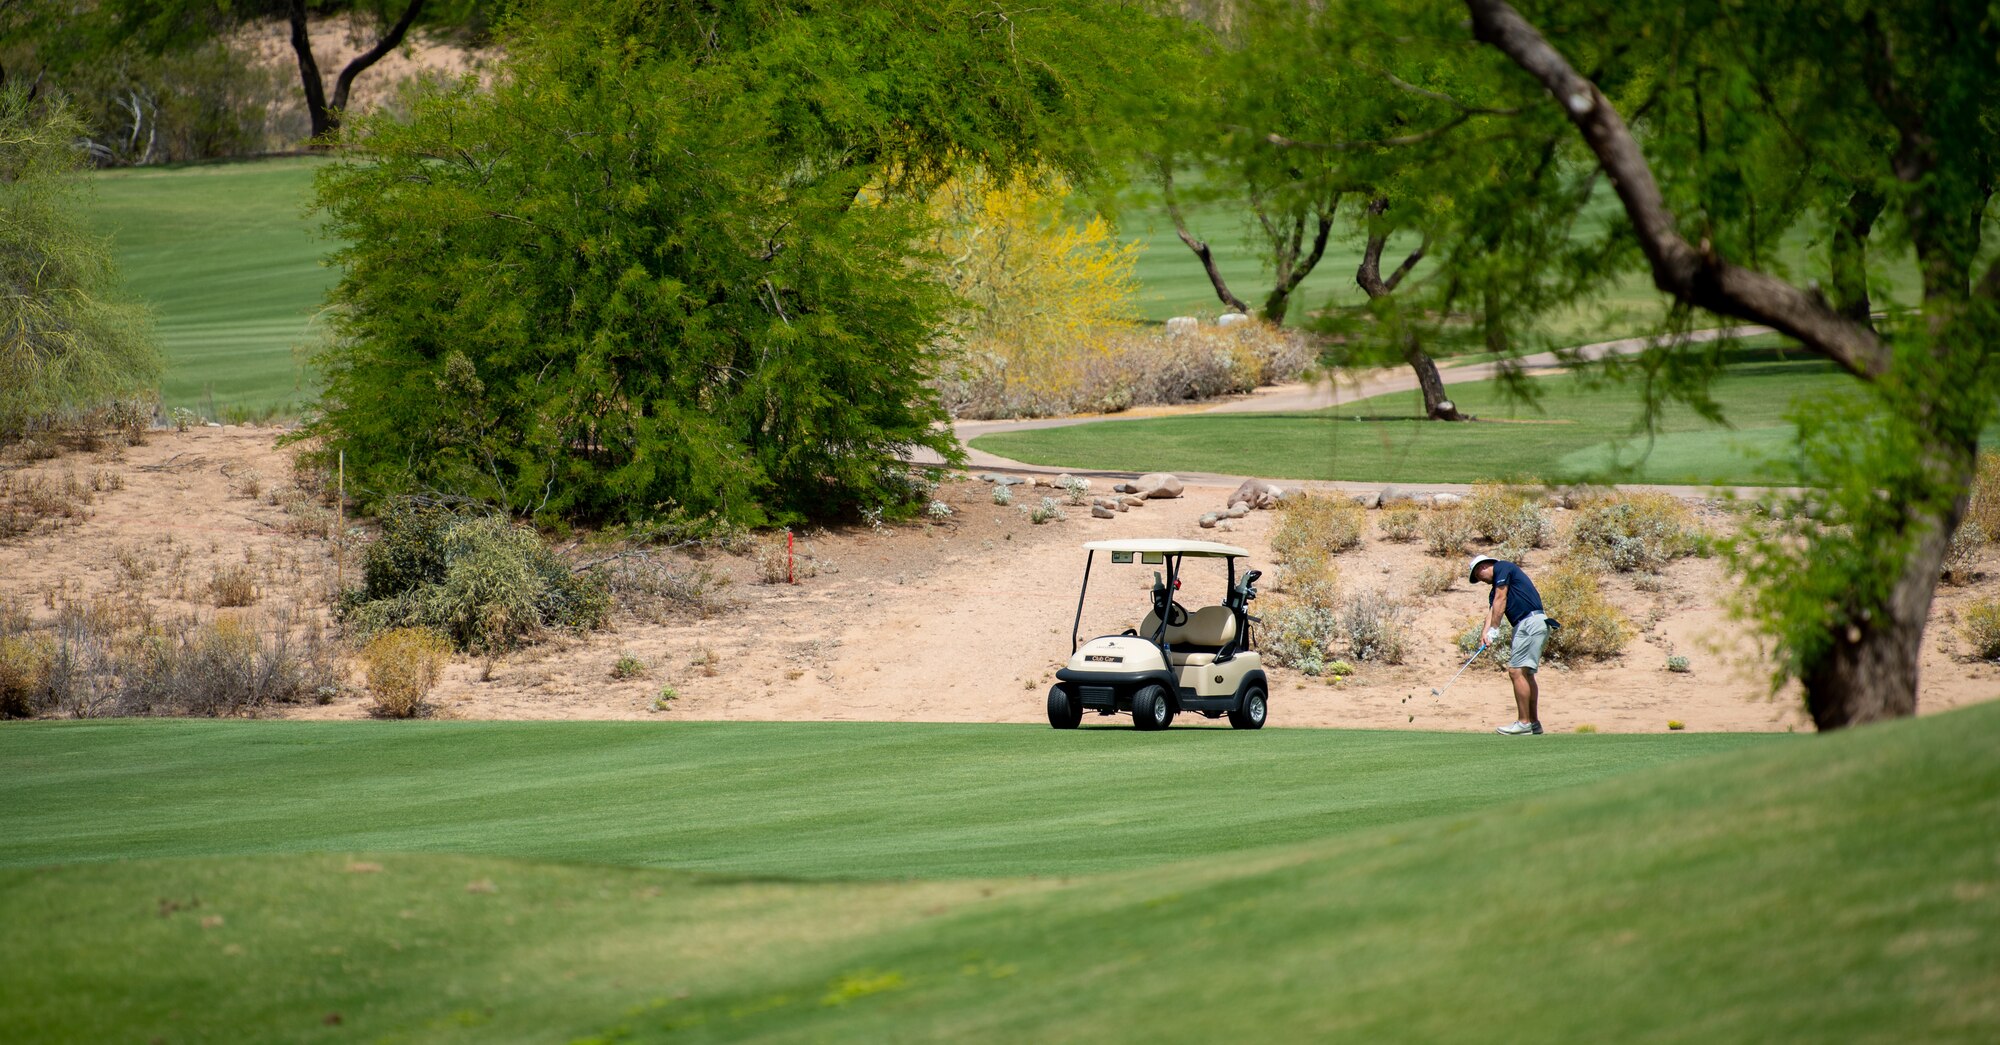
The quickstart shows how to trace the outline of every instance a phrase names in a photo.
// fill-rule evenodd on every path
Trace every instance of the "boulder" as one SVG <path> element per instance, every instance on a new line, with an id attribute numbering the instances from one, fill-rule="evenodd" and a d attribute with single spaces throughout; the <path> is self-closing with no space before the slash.
<path id="1" fill-rule="evenodd" d="M 1217 319 L 1216 325 L 1221 328 L 1229 328 L 1249 321 L 1249 316 L 1240 312 L 1230 312 L 1220 315 Z"/>
<path id="2" fill-rule="evenodd" d="M 1251 479 L 1245 481 L 1230 497 L 1227 503 L 1232 507 L 1239 504 L 1247 505 L 1250 509 L 1264 509 L 1275 508 L 1285 495 L 1284 489 L 1265 480 Z"/>
<path id="3" fill-rule="evenodd" d="M 1129 483 L 1125 483 L 1121 482 L 1113 486 L 1113 492 L 1121 494 L 1128 494 L 1136 492 L 1136 487 Z"/>
<path id="4" fill-rule="evenodd" d="M 1352 501 L 1365 509 L 1375 509 L 1381 507 L 1381 496 L 1379 492 L 1367 492 L 1351 496 Z"/>
<path id="5" fill-rule="evenodd" d="M 1007 475 L 989 472 L 976 475 L 976 479 L 1003 486 L 1027 484 L 1029 479 L 1019 476 Z"/>
<path id="6" fill-rule="evenodd" d="M 1216 529 L 1223 531 L 1233 531 L 1235 525 L 1232 520 L 1226 518 L 1217 521 Z"/>
<path id="7" fill-rule="evenodd" d="M 1195 332 L 1199 324 L 1198 318 L 1191 316 L 1177 316 L 1168 318 L 1165 322 L 1165 331 L 1169 336 Z"/>
<path id="8" fill-rule="evenodd" d="M 1215 528 L 1219 521 L 1217 516 L 1213 514 L 1206 514 L 1199 519 L 1198 524 L 1201 528 L 1207 529 Z"/>
<path id="9" fill-rule="evenodd" d="M 1431 504 L 1435 507 L 1455 507 L 1463 503 L 1464 498 L 1460 495 L 1447 492 L 1441 492 L 1431 496 Z"/>
<path id="10" fill-rule="evenodd" d="M 1171 473 L 1148 473 L 1141 476 L 1133 483 L 1131 492 L 1145 499 L 1170 499 L 1180 497 L 1184 490 L 1184 483 Z"/>
<path id="11" fill-rule="evenodd" d="M 1091 513 L 1094 518 L 1098 518 L 1107 519 L 1115 517 L 1116 512 L 1100 504 L 1092 506 Z"/>
<path id="12" fill-rule="evenodd" d="M 1223 514 L 1223 518 L 1236 519 L 1245 517 L 1249 513 L 1249 508 L 1241 504 L 1230 506 Z"/>
<path id="13" fill-rule="evenodd" d="M 1119 498 L 1120 503 L 1132 507 L 1142 507 L 1145 503 L 1145 498 L 1128 493 Z"/>

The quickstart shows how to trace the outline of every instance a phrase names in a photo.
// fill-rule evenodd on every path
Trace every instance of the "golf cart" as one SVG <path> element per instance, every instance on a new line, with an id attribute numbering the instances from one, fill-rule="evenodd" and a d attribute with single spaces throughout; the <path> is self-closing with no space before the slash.
<path id="1" fill-rule="evenodd" d="M 1073 654 L 1048 696 L 1048 718 L 1054 729 L 1077 728 L 1085 710 L 1107 715 L 1130 713 L 1138 730 L 1164 730 L 1181 711 L 1196 712 L 1212 719 L 1227 715 L 1232 726 L 1241 729 L 1260 729 L 1266 720 L 1268 685 L 1259 654 L 1252 649 L 1248 603 L 1256 598 L 1255 583 L 1262 572 L 1251 570 L 1238 579 L 1235 561 L 1250 554 L 1243 548 L 1205 541 L 1166 539 L 1127 539 L 1084 543 L 1088 556 L 1072 637 Z M 1113 565 L 1140 564 L 1164 567 L 1154 574 L 1150 611 L 1139 626 L 1079 644 L 1078 638 L 1094 557 L 1099 552 L 1109 553 Z M 1181 586 L 1183 561 L 1187 559 L 1225 559 L 1228 583 L 1222 601 L 1190 611 L 1174 598 Z"/>

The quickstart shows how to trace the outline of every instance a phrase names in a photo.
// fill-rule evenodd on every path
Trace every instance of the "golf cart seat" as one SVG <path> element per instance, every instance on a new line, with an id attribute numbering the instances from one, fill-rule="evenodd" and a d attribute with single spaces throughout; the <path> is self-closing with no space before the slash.
<path id="1" fill-rule="evenodd" d="M 1237 637 L 1236 614 L 1226 606 L 1214 605 L 1192 611 L 1184 624 L 1168 627 L 1166 637 L 1171 649 L 1169 660 L 1173 666 L 1201 666 L 1213 663 L 1218 653 Z M 1151 638 L 1160 626 L 1160 617 L 1149 612 L 1139 634 Z"/>

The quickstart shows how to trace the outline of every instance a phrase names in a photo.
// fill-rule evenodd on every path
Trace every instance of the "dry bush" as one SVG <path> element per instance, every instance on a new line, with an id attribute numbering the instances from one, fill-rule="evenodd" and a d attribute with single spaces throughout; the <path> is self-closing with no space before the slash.
<path id="1" fill-rule="evenodd" d="M 676 613 L 686 613 L 703 618 L 717 616 L 731 605 L 723 592 L 730 580 L 704 564 L 675 565 L 651 554 L 641 553 L 612 560 L 598 568 L 612 597 L 626 610 L 639 618 L 657 623 Z"/>
<path id="2" fill-rule="evenodd" d="M 2000 660 L 2000 599 L 1983 599 L 1971 603 L 1960 611 L 1958 629 L 1960 637 L 1966 641 L 1975 657 L 1986 661 Z"/>
<path id="3" fill-rule="evenodd" d="M 1481 484 L 1462 508 L 1476 535 L 1486 541 L 1513 551 L 1544 547 L 1550 535 L 1549 520 L 1539 498 L 1531 493 L 1495 484 Z"/>
<path id="4" fill-rule="evenodd" d="M 26 718 L 39 714 L 54 702 L 49 683 L 56 656 L 56 645 L 49 635 L 29 633 L 0 635 L 0 718 Z"/>
<path id="5" fill-rule="evenodd" d="M 1426 553 L 1431 555 L 1456 557 L 1464 554 L 1474 535 L 1474 528 L 1466 512 L 1456 507 L 1438 507 L 1425 511 L 1421 527 Z"/>
<path id="6" fill-rule="evenodd" d="M 1337 565 L 1330 559 L 1321 557 L 1285 563 L 1278 571 L 1276 590 L 1284 595 L 1316 605 L 1330 606 L 1336 601 L 1339 587 L 1339 573 Z"/>
<path id="7" fill-rule="evenodd" d="M 1258 647 L 1263 656 L 1274 665 L 1291 668 L 1310 676 L 1318 676 L 1326 672 L 1337 650 L 1342 634 L 1340 614 L 1334 605 L 1298 598 L 1284 597 L 1275 600 L 1271 608 L 1265 612 L 1258 638 Z"/>
<path id="8" fill-rule="evenodd" d="M 1409 641 L 1406 606 L 1400 601 L 1380 592 L 1369 591 L 1357 594 L 1346 603 L 1341 612 L 1341 622 L 1349 653 L 1354 659 L 1389 664 L 1403 664 L 1408 648 Z"/>
<path id="9" fill-rule="evenodd" d="M 230 565 L 216 568 L 212 574 L 209 589 L 214 606 L 223 608 L 246 607 L 254 605 L 260 595 L 254 570 L 247 565 Z"/>
<path id="10" fill-rule="evenodd" d="M 1344 552 L 1359 546 L 1366 523 L 1366 511 L 1348 498 L 1302 494 L 1284 499 L 1277 509 L 1277 519 L 1271 533 L 1271 547 L 1275 558 L 1283 563 L 1298 564 Z"/>
<path id="11" fill-rule="evenodd" d="M 937 386 L 954 417 L 978 419 L 1048 416 L 1089 412 L 1118 412 L 1134 406 L 1191 402 L 1250 391 L 1262 385 L 1294 379 L 1318 359 L 1313 341 L 1299 332 L 1248 321 L 1225 329 L 1206 325 L 1193 332 L 1170 335 L 1155 329 L 1127 328 L 1080 339 L 1056 340 L 1065 351 L 1026 361 L 989 345 L 969 345 Z"/>
<path id="12" fill-rule="evenodd" d="M 1422 511 L 1414 504 L 1400 503 L 1382 510 L 1378 525 L 1384 538 L 1392 542 L 1405 543 L 1415 540 L 1419 533 L 1422 521 Z"/>
<path id="13" fill-rule="evenodd" d="M 449 661 L 453 646 L 451 639 L 442 633 L 428 628 L 394 628 L 377 634 L 362 650 L 361 657 L 366 669 L 366 684 L 373 701 L 372 712 L 383 717 L 405 719 L 429 715 L 427 698 Z"/>
<path id="14" fill-rule="evenodd" d="M 1989 540 L 2000 539 L 2000 451 L 1987 451 L 1979 455 L 1976 474 L 1967 509 L 1966 521 L 1978 524 Z"/>
<path id="15" fill-rule="evenodd" d="M 1970 584 L 1976 577 L 1979 556 L 1990 537 L 1980 524 L 1968 516 L 1952 534 L 1940 566 L 1940 578 L 1950 585 Z"/>
<path id="16" fill-rule="evenodd" d="M 182 619 L 148 631 L 126 652 L 117 641 L 110 642 L 110 667 L 118 674 L 117 708 L 123 714 L 225 716 L 253 714 L 272 703 L 326 703 L 340 687 L 340 673 L 335 649 L 315 621 L 296 622 L 289 613 L 279 612 L 262 621 L 224 616 L 205 623 Z"/>
<path id="17" fill-rule="evenodd" d="M 1653 572 L 1675 559 L 1695 553 L 1702 549 L 1705 536 L 1687 506 L 1669 495 L 1653 493 L 1623 493 L 1591 502 L 1579 508 L 1569 537 L 1568 555 L 1598 569 L 1626 572 L 1638 570 Z"/>
<path id="18" fill-rule="evenodd" d="M 1449 562 L 1427 563 L 1418 574 L 1416 586 L 1418 593 L 1427 596 L 1438 596 L 1450 590 L 1458 583 L 1461 568 L 1455 563 Z"/>
<path id="19" fill-rule="evenodd" d="M 1577 564 L 1564 564 L 1554 568 L 1535 581 L 1548 615 L 1561 623 L 1561 627 L 1551 634 L 1547 647 L 1551 656 L 1572 659 L 1600 659 L 1614 656 L 1621 652 L 1634 633 L 1630 622 L 1605 598 L 1598 575 Z"/>
<path id="20" fill-rule="evenodd" d="M 644 677 L 648 669 L 643 661 L 630 655 L 621 655 L 614 663 L 609 673 L 611 678 L 618 680 L 626 680 Z"/>
<path id="21" fill-rule="evenodd" d="M 86 519 L 93 494 L 91 482 L 78 478 L 74 471 L 67 469 L 55 475 L 0 471 L 0 539 L 25 536 L 45 529 L 57 529 Z"/>

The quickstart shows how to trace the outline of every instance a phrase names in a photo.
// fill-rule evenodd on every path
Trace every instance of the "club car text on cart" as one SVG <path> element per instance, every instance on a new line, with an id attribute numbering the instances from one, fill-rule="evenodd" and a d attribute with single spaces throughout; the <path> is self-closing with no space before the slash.
<path id="1" fill-rule="evenodd" d="M 1250 570 L 1238 579 L 1236 561 L 1249 555 L 1245 549 L 1206 541 L 1167 539 L 1136 539 L 1086 542 L 1086 565 L 1072 636 L 1072 656 L 1048 694 L 1048 717 L 1053 728 L 1076 728 L 1087 710 L 1103 715 L 1131 714 L 1138 730 L 1163 730 L 1183 710 L 1213 719 L 1225 716 L 1239 729 L 1261 729 L 1267 716 L 1268 682 L 1252 643 L 1251 626 L 1258 620 L 1247 613 L 1261 571 Z M 1079 643 L 1079 632 L 1092 569 L 1098 552 L 1108 553 L 1113 566 L 1136 564 L 1164 567 L 1154 575 L 1150 609 L 1138 627 Z M 1183 563 L 1189 559 L 1222 559 L 1227 570 L 1222 601 L 1190 611 L 1175 598 L 1182 585 Z"/>

